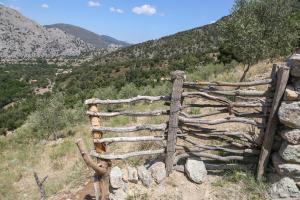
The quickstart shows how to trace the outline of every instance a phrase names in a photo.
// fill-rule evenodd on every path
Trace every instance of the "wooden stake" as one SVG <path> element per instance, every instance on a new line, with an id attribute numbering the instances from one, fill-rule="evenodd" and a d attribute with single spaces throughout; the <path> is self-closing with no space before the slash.
<path id="1" fill-rule="evenodd" d="M 176 143 L 176 136 L 178 128 L 179 117 L 179 113 L 181 108 L 181 100 L 183 89 L 183 85 L 185 78 L 185 73 L 182 71 L 176 71 L 171 73 L 171 78 L 173 82 L 173 85 L 171 98 L 170 113 L 169 119 L 168 134 L 167 139 L 166 160 L 166 167 L 167 175 L 169 176 L 172 172 L 173 168 L 174 158 Z"/>
<path id="2" fill-rule="evenodd" d="M 109 160 L 97 159 L 98 167 L 106 169 L 105 172 L 105 173 L 100 176 L 100 174 L 98 174 L 101 196 L 101 200 L 108 200 L 109 198 L 109 175 L 110 171 L 111 163 Z M 92 127 L 99 128 L 101 127 L 100 120 L 100 118 L 96 116 L 90 116 L 90 122 Z M 106 148 L 105 144 L 94 143 L 95 151 L 100 154 L 106 152 Z M 101 139 L 103 136 L 103 132 L 99 131 L 94 131 L 92 132 L 93 138 L 94 140 Z M 90 104 L 89 107 L 89 111 L 94 112 L 98 112 L 97 105 L 93 104 Z"/>
<path id="3" fill-rule="evenodd" d="M 39 188 L 41 198 L 40 196 L 40 200 L 45 200 L 46 196 L 45 189 L 44 190 L 44 185 L 43 185 L 46 180 L 48 177 L 49 176 L 44 177 L 41 181 L 39 178 L 36 172 L 34 172 L 34 177 L 37 184 Z"/>
<path id="4" fill-rule="evenodd" d="M 286 86 L 288 82 L 290 69 L 289 68 L 285 66 L 281 66 L 278 71 L 277 76 L 277 81 L 275 93 L 271 110 L 266 130 L 264 137 L 263 144 L 261 150 L 258 166 L 257 171 L 257 178 L 258 180 L 262 179 L 268 163 L 273 143 L 274 137 L 276 132 L 278 121 L 278 114 L 277 116 L 278 111 Z"/>

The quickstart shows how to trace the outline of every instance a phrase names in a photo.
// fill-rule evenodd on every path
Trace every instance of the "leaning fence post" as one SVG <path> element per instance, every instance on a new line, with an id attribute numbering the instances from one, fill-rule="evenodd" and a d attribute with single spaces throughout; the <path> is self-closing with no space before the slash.
<path id="1" fill-rule="evenodd" d="M 110 161 L 97 158 L 97 162 L 99 167 L 106 169 L 106 173 L 100 176 L 99 174 L 94 177 L 94 183 L 97 184 L 99 183 L 101 195 L 101 200 L 108 200 L 109 198 L 109 182 L 110 164 L 111 166 Z M 96 116 L 90 116 L 90 122 L 92 127 L 95 128 L 99 128 L 101 127 L 100 118 Z M 104 144 L 94 143 L 94 145 L 96 153 L 101 153 L 99 154 L 106 152 L 106 148 Z M 103 133 L 99 131 L 93 131 L 92 133 L 93 139 L 100 139 L 103 137 Z M 98 112 L 98 110 L 97 105 L 89 105 L 89 111 L 94 112 Z"/>
<path id="2" fill-rule="evenodd" d="M 272 107 L 270 112 L 266 130 L 262 146 L 257 169 L 257 178 L 258 180 L 262 179 L 263 176 L 269 161 L 269 159 L 273 143 L 274 137 L 276 132 L 277 126 L 279 120 L 278 119 L 277 113 L 286 87 L 288 82 L 290 69 L 286 66 L 281 66 L 278 71 L 277 74 L 277 79 L 276 88 L 273 100 Z"/>
<path id="3" fill-rule="evenodd" d="M 168 177 L 172 173 L 175 150 L 178 127 L 178 125 L 179 119 L 178 121 L 179 112 L 181 108 L 181 100 L 183 89 L 183 85 L 185 77 L 185 72 L 181 71 L 176 71 L 171 73 L 171 79 L 173 83 L 171 98 L 170 111 L 168 129 L 167 141 L 166 156 L 166 169 Z"/>

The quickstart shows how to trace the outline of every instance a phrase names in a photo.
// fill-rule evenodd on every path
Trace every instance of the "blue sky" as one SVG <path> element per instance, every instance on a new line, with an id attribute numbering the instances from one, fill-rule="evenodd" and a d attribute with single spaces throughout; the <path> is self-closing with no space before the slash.
<path id="1" fill-rule="evenodd" d="M 1 3 L 19 10 L 24 15 L 43 25 L 57 23 L 67 23 L 77 25 L 102 35 L 103 34 L 107 35 L 132 43 L 136 43 L 159 38 L 163 36 L 204 25 L 215 21 L 223 16 L 228 15 L 235 0 L 142 0 L 0 0 Z"/>

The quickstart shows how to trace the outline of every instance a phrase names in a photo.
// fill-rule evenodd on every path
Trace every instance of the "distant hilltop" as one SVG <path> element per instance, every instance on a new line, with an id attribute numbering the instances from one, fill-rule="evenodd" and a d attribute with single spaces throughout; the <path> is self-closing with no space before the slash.
<path id="1" fill-rule="evenodd" d="M 58 23 L 60 24 L 47 25 L 44 27 L 49 28 L 57 28 L 63 31 L 80 39 L 83 41 L 92 45 L 96 48 L 103 49 L 103 48 L 116 47 L 125 47 L 130 45 L 129 43 L 122 41 L 120 41 L 116 39 L 109 36 L 103 35 L 99 35 L 95 33 L 80 27 L 68 24 Z"/>

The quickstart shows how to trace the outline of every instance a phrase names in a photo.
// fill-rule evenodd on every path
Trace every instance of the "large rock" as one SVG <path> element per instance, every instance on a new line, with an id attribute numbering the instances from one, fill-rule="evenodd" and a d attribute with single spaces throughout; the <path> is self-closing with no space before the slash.
<path id="1" fill-rule="evenodd" d="M 298 129 L 290 129 L 288 130 L 284 130 L 280 132 L 281 137 L 289 143 L 292 144 L 300 144 L 300 130 Z"/>
<path id="2" fill-rule="evenodd" d="M 145 167 L 146 166 L 140 166 L 137 168 L 139 180 L 140 179 L 142 182 L 144 186 L 149 187 L 151 186 L 153 181 L 150 173 Z"/>
<path id="3" fill-rule="evenodd" d="M 138 173 L 136 168 L 134 167 L 128 167 L 128 181 L 132 182 L 133 183 L 138 183 Z"/>
<path id="4" fill-rule="evenodd" d="M 283 142 L 281 147 L 279 151 L 280 156 L 285 160 L 291 162 L 293 162 L 300 163 L 300 145 L 292 145 L 285 141 L 286 142 Z"/>
<path id="5" fill-rule="evenodd" d="M 290 66 L 291 68 L 291 75 L 295 77 L 300 77 L 300 54 L 296 54 L 292 55 L 288 61 L 289 68 Z"/>
<path id="6" fill-rule="evenodd" d="M 116 166 L 117 167 L 113 167 L 110 173 L 110 184 L 112 188 L 117 189 L 123 187 L 124 183 L 122 179 L 123 177 L 123 176 L 122 172 L 120 168 Z"/>
<path id="7" fill-rule="evenodd" d="M 204 162 L 200 160 L 192 159 L 188 159 L 186 162 L 185 167 L 185 171 L 188 177 L 194 182 L 199 184 L 203 182 L 207 175 L 207 170 L 206 170 Z"/>
<path id="8" fill-rule="evenodd" d="M 288 85 L 285 91 L 284 96 L 284 100 L 287 101 L 294 101 L 298 100 L 298 93 L 296 92 L 294 87 L 290 85 Z"/>
<path id="9" fill-rule="evenodd" d="M 299 128 L 300 130 L 300 102 L 296 102 L 290 103 L 283 102 L 280 107 L 279 110 L 278 115 L 281 123 L 291 128 Z"/>
<path id="10" fill-rule="evenodd" d="M 275 169 L 277 173 L 283 176 L 287 176 L 292 178 L 297 181 L 300 181 L 300 164 L 285 163 L 287 162 L 283 160 L 278 153 L 274 153 L 273 155 L 272 153 L 272 162 Z"/>
<path id="11" fill-rule="evenodd" d="M 290 200 L 294 199 L 295 200 L 300 198 L 300 192 L 295 183 L 291 178 L 285 177 L 284 178 L 280 178 L 271 185 L 269 192 L 272 199 L 275 200 L 283 199 Z M 274 176 L 276 176 L 275 174 Z"/>
<path id="12" fill-rule="evenodd" d="M 159 184 L 165 179 L 167 174 L 166 175 L 166 171 L 165 164 L 162 162 L 158 162 L 154 163 L 149 169 L 151 173 L 153 178 L 154 178 L 155 182 Z"/>

